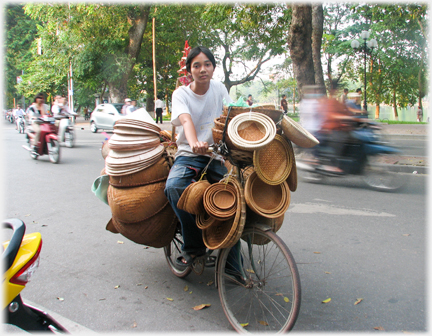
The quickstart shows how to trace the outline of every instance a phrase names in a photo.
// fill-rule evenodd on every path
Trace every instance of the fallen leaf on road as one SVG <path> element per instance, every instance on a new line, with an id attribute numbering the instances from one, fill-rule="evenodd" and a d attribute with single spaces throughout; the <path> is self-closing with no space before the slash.
<path id="1" fill-rule="evenodd" d="M 64 301 L 64 298 L 58 297 L 56 298 L 60 301 Z"/>
<path id="2" fill-rule="evenodd" d="M 146 289 L 149 287 L 147 286 L 143 287 Z"/>
<path id="3" fill-rule="evenodd" d="M 332 274 L 329 272 L 323 272 L 326 274 Z"/>
<path id="4" fill-rule="evenodd" d="M 312 252 L 315 254 L 321 254 L 321 252 Z"/>
<path id="5" fill-rule="evenodd" d="M 377 327 L 374 327 L 375 330 L 380 330 L 384 331 L 385 329 L 381 326 Z"/>
<path id="6" fill-rule="evenodd" d="M 113 288 L 117 289 L 121 286 L 119 285 L 118 285 Z"/>
<path id="7" fill-rule="evenodd" d="M 117 241 L 118 244 L 124 244 L 124 242 L 122 241 Z"/>
<path id="8" fill-rule="evenodd" d="M 243 327 L 245 327 L 249 325 L 249 323 L 241 323 L 240 325 Z"/>
<path id="9" fill-rule="evenodd" d="M 197 311 L 197 310 L 201 310 L 207 307 L 209 307 L 212 305 L 210 304 L 203 304 L 199 305 L 192 308 Z"/>
<path id="10" fill-rule="evenodd" d="M 290 302 L 289 298 L 285 297 L 284 296 L 284 301 L 288 303 L 289 302 Z"/>
<path id="11" fill-rule="evenodd" d="M 26 217 L 30 216 L 32 215 L 28 214 L 26 215 L 24 216 Z"/>
<path id="12" fill-rule="evenodd" d="M 410 236 L 410 234 L 401 234 L 404 236 Z"/>
<path id="13" fill-rule="evenodd" d="M 209 281 L 207 284 L 207 286 L 211 286 L 213 283 L 213 281 Z"/>
<path id="14" fill-rule="evenodd" d="M 137 324 L 135 320 L 132 326 L 132 328 L 136 328 L 137 326 Z"/>
<path id="15" fill-rule="evenodd" d="M 138 283 L 137 286 L 141 286 L 142 284 L 143 283 Z"/>
<path id="16" fill-rule="evenodd" d="M 37 221 L 33 221 L 34 225 L 35 224 L 39 223 Z"/>
<path id="17" fill-rule="evenodd" d="M 357 298 L 357 301 L 353 304 L 356 305 L 358 304 L 362 301 L 364 300 L 361 298 Z"/>
<path id="18" fill-rule="evenodd" d="M 266 326 L 268 326 L 268 323 L 264 321 L 259 321 L 260 324 Z"/>
<path id="19" fill-rule="evenodd" d="M 251 269 L 247 269 L 246 271 L 253 274 L 256 273 Z"/>
<path id="20" fill-rule="evenodd" d="M 190 291 L 189 294 L 192 294 L 192 291 Z"/>
<path id="21" fill-rule="evenodd" d="M 167 300 L 172 301 L 174 300 L 171 298 L 166 298 Z"/>
<path id="22" fill-rule="evenodd" d="M 188 288 L 187 284 L 184 288 L 185 293 L 187 290 L 188 292 Z"/>
<path id="23" fill-rule="evenodd" d="M 283 296 L 283 294 L 281 293 L 278 293 L 274 295 L 278 296 Z"/>
<path id="24" fill-rule="evenodd" d="M 322 303 L 329 303 L 331 300 L 331 298 L 329 298 L 327 299 L 322 301 Z"/>
<path id="25" fill-rule="evenodd" d="M 103 299 L 99 299 L 99 301 L 106 300 L 106 298 L 101 298 Z"/>

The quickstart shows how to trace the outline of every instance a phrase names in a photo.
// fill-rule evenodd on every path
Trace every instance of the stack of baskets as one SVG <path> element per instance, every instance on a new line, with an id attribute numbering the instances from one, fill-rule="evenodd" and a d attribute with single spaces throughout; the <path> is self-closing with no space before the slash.
<path id="1" fill-rule="evenodd" d="M 213 134 L 214 142 L 218 144 L 223 138 L 229 150 L 227 157 L 232 164 L 238 164 L 244 167 L 253 165 L 253 169 L 248 169 L 247 179 L 244 188 L 245 201 L 249 213 L 254 213 L 254 221 L 270 224 L 275 232 L 281 227 L 285 213 L 288 209 L 291 197 L 290 192 L 297 190 L 297 173 L 294 152 L 291 141 L 299 146 L 308 148 L 318 144 L 318 140 L 300 125 L 287 116 L 283 116 L 280 111 L 261 107 L 253 108 L 233 107 L 229 108 L 225 107 L 222 115 L 216 119 Z"/>
<path id="2" fill-rule="evenodd" d="M 104 146 L 108 146 L 109 152 L 105 160 L 105 171 L 109 176 L 109 184 L 107 192 L 108 201 L 112 214 L 112 218 L 107 227 L 110 231 L 121 234 L 134 242 L 158 248 L 166 246 L 172 239 L 174 235 L 177 221 L 176 217 L 164 193 L 165 184 L 170 168 L 169 164 L 163 156 L 164 147 L 160 142 L 160 129 L 144 109 L 140 109 L 126 117 L 117 121 L 114 126 L 114 134 Z"/>

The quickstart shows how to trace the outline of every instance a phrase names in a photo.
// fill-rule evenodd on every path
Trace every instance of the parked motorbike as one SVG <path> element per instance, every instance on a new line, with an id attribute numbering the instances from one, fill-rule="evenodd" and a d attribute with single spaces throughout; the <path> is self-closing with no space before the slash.
<path id="1" fill-rule="evenodd" d="M 49 315 L 45 312 L 37 308 L 24 303 L 20 294 L 30 280 L 32 276 L 39 264 L 42 241 L 41 234 L 38 232 L 25 235 L 26 226 L 21 220 L 14 218 L 3 221 L 3 226 L 13 230 L 13 234 L 10 240 L 3 243 L 3 251 L 2 260 L 6 270 L 3 277 L 3 302 L 4 322 L 8 324 L 14 325 L 26 331 L 31 332 L 50 331 L 54 333 L 60 332 L 67 333 L 67 330 Z"/>
<path id="2" fill-rule="evenodd" d="M 343 156 L 336 157 L 334 147 L 331 138 L 313 148 L 300 153 L 296 159 L 297 168 L 300 172 L 300 177 L 307 182 L 321 182 L 327 177 L 338 177 L 350 175 L 356 175 L 361 176 L 363 180 L 370 188 L 380 191 L 392 191 L 400 189 L 405 183 L 406 179 L 400 173 L 389 170 L 388 160 L 388 156 L 400 154 L 400 150 L 390 145 L 385 139 L 379 125 L 366 119 L 359 118 L 355 123 L 354 128 L 350 133 L 350 139 L 344 145 Z M 338 168 L 333 171 L 326 169 L 328 166 Z"/>
<path id="3" fill-rule="evenodd" d="M 58 138 L 60 143 L 64 143 L 66 147 L 70 148 L 74 147 L 75 141 L 75 135 L 73 123 L 71 121 L 71 117 L 78 115 L 75 113 L 68 113 L 66 114 L 61 114 L 62 117 L 61 117 L 59 125 L 58 134 Z"/>
<path id="4" fill-rule="evenodd" d="M 35 137 L 35 133 L 31 126 L 27 128 L 26 134 L 28 145 L 23 145 L 23 149 L 24 148 L 29 151 L 32 158 L 36 160 L 40 156 L 45 155 L 49 155 L 49 158 L 52 163 L 58 163 L 60 159 L 60 147 L 58 139 L 57 130 L 55 123 L 56 118 L 48 116 L 45 116 L 32 121 L 40 125 L 40 135 L 39 142 L 40 143 L 36 144 L 37 148 L 37 152 L 32 150 L 32 146 Z"/>
<path id="5" fill-rule="evenodd" d="M 23 115 L 21 115 L 17 117 L 17 121 L 16 122 L 19 133 L 24 133 L 25 131 L 26 126 L 25 123 L 26 123 L 25 118 Z"/>

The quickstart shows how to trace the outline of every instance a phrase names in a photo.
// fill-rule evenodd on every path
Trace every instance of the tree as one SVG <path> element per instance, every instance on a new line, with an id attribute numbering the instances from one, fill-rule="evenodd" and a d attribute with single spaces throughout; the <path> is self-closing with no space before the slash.
<path id="1" fill-rule="evenodd" d="M 255 79 L 261 69 L 262 65 L 275 56 L 283 54 L 286 49 L 287 30 L 290 18 L 290 9 L 283 4 L 270 5 L 270 4 L 249 5 L 238 3 L 234 5 L 225 5 L 215 4 L 207 5 L 202 16 L 202 26 L 199 42 L 215 50 L 216 55 L 221 61 L 224 73 L 224 83 L 228 91 L 234 86 L 246 83 Z"/>
<path id="2" fill-rule="evenodd" d="M 315 76 L 314 65 L 312 55 L 312 5 L 296 4 L 293 6 L 292 19 L 288 41 L 290 50 L 290 55 L 293 63 L 293 67 L 298 86 L 301 94 L 303 85 L 311 85 L 315 84 Z"/>

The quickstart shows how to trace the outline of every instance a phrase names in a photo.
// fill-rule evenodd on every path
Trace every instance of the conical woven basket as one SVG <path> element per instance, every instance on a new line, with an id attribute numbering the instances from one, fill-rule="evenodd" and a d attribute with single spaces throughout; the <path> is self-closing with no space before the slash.
<path id="1" fill-rule="evenodd" d="M 220 222 L 218 221 L 214 223 L 209 227 L 203 230 L 203 240 L 206 246 L 210 249 L 216 249 L 229 248 L 235 245 L 240 238 L 243 231 L 246 219 L 246 203 L 245 205 L 243 190 L 238 181 L 234 178 L 230 178 L 229 183 L 235 186 L 238 201 L 237 202 L 237 208 L 235 217 L 231 220 Z"/>
<path id="2" fill-rule="evenodd" d="M 164 193 L 165 182 L 159 182 L 148 185 L 130 188 L 117 188 L 110 185 L 107 192 L 109 206 L 110 206 L 113 217 L 126 223 L 133 223 L 145 220 L 153 216 L 168 204 L 168 200 Z"/>
<path id="3" fill-rule="evenodd" d="M 132 223 L 125 223 L 113 216 L 112 223 L 117 231 L 127 238 L 136 243 L 158 248 L 166 246 L 171 242 L 174 237 L 176 227 L 178 221 L 173 210 L 168 203 L 159 213 L 145 220 Z"/>
<path id="4" fill-rule="evenodd" d="M 283 135 L 287 137 L 290 140 L 297 145 L 304 148 L 308 148 L 313 147 L 320 142 L 308 131 L 302 126 L 298 123 L 287 116 L 283 116 L 281 126 L 283 131 Z"/>
<path id="5" fill-rule="evenodd" d="M 248 177 L 245 186 L 245 200 L 248 206 L 256 213 L 268 218 L 275 218 L 279 217 L 287 211 L 290 203 L 290 193 L 288 185 L 285 181 L 278 185 L 270 185 L 260 180 L 255 172 Z"/>
<path id="6" fill-rule="evenodd" d="M 110 185 L 119 188 L 132 187 L 141 186 L 158 182 L 165 181 L 168 176 L 170 168 L 165 158 L 160 158 L 158 162 L 149 167 L 139 171 L 135 173 L 130 174 L 121 176 L 110 176 Z"/>
<path id="7" fill-rule="evenodd" d="M 108 156 L 109 152 L 112 149 L 110 149 L 108 140 L 105 140 L 102 145 L 101 152 L 103 159 L 104 159 Z"/>
<path id="8" fill-rule="evenodd" d="M 203 196 L 207 188 L 210 187 L 210 183 L 206 180 L 201 180 L 190 184 L 183 192 L 177 204 L 178 208 L 187 212 L 193 214 L 197 215 L 204 212 Z"/>
<path id="9" fill-rule="evenodd" d="M 282 136 L 276 135 L 274 140 L 268 145 L 258 150 L 254 151 L 253 161 L 255 170 L 259 178 L 266 183 L 272 185 L 276 185 L 281 183 L 287 179 L 291 171 L 294 154 L 292 147 Z"/>

